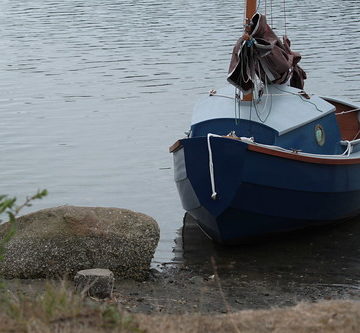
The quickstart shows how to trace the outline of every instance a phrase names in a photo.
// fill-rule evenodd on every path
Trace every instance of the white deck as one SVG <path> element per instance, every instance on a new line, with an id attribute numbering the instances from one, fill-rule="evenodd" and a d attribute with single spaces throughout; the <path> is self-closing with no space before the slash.
<path id="1" fill-rule="evenodd" d="M 234 100 L 235 88 L 231 85 L 225 86 L 225 88 L 218 90 L 215 96 L 208 96 L 197 103 L 195 106 L 192 119 L 192 125 L 201 122 L 212 119 L 227 118 L 234 118 L 235 114 L 235 105 L 241 119 L 252 120 L 268 126 L 276 130 L 281 135 L 303 125 L 316 120 L 334 111 L 336 107 L 317 96 L 311 96 L 310 100 L 298 95 L 301 90 L 284 85 L 272 85 L 268 86 L 268 92 L 265 91 L 260 102 L 256 104 L 256 110 L 252 102 L 242 101 L 239 103 Z"/>

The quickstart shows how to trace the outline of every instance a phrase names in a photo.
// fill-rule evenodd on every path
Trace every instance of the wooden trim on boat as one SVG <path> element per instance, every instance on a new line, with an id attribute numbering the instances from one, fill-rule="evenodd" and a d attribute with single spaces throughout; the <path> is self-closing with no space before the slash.
<path id="1" fill-rule="evenodd" d="M 177 140 L 173 145 L 169 147 L 169 152 L 172 153 L 173 153 L 182 148 L 182 145 L 180 140 Z"/>
<path id="2" fill-rule="evenodd" d="M 283 158 L 295 160 L 308 163 L 335 165 L 358 164 L 360 163 L 360 158 L 320 158 L 309 156 L 302 155 L 296 152 L 288 152 L 280 151 L 256 145 L 248 144 L 248 150 L 269 155 L 275 156 Z"/>

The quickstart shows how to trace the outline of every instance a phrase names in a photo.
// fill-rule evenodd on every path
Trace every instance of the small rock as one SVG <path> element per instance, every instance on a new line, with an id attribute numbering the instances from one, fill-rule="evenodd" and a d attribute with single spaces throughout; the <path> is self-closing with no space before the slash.
<path id="1" fill-rule="evenodd" d="M 194 276 L 189 279 L 190 283 L 197 285 L 199 285 L 203 283 L 204 281 L 204 279 L 202 277 L 198 276 Z"/>
<path id="2" fill-rule="evenodd" d="M 140 294 L 137 292 L 130 292 L 129 295 L 132 296 L 137 296 Z"/>
<path id="3" fill-rule="evenodd" d="M 92 269 L 82 270 L 77 273 L 74 279 L 75 287 L 77 291 L 82 292 L 86 292 L 90 296 L 101 298 L 111 298 L 113 290 L 114 284 L 114 276 L 113 272 L 107 269 L 102 269 L 96 268 Z"/>

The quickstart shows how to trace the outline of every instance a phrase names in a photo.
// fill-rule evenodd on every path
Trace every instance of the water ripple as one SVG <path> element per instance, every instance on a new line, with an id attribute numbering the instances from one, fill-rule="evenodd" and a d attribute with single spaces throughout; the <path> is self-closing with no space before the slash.
<path id="1" fill-rule="evenodd" d="M 233 44 L 241 34 L 243 17 L 242 4 L 234 0 L 215 1 L 193 0 L 166 1 L 144 0 L 133 1 L 103 0 L 94 1 L 82 0 L 13 0 L 0 2 L 0 27 L 2 34 L 0 105 L 2 116 L 0 127 L 0 148 L 2 172 L 0 183 L 3 192 L 22 197 L 44 187 L 50 190 L 50 196 L 33 208 L 70 204 L 126 207 L 150 214 L 159 221 L 163 234 L 156 260 L 168 260 L 172 255 L 169 247 L 176 230 L 181 224 L 182 212 L 173 181 L 172 170 L 163 169 L 172 165 L 171 156 L 167 154 L 168 145 L 182 135 L 189 125 L 192 107 L 199 95 L 224 84 Z M 287 33 L 292 41 L 293 49 L 302 53 L 302 65 L 309 75 L 305 89 L 324 95 L 344 96 L 360 103 L 359 65 L 358 58 L 360 39 L 359 7 L 357 0 L 287 1 Z M 274 1 L 273 16 L 268 18 L 280 35 L 285 32 L 281 1 Z"/>

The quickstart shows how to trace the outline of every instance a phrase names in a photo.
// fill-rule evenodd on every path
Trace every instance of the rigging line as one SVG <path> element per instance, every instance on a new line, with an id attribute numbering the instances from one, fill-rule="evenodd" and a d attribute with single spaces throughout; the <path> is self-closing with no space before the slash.
<path id="1" fill-rule="evenodd" d="M 215 93 L 213 94 L 209 94 L 209 96 L 214 97 L 220 97 L 230 99 L 240 99 L 237 97 L 226 95 Z M 265 93 L 261 96 L 265 97 L 272 96 L 289 96 L 289 93 L 283 93 L 275 94 L 269 93 Z M 360 111 L 360 109 L 352 109 L 354 110 L 345 111 L 340 113 L 336 113 L 336 115 L 340 115 L 349 113 L 351 112 Z M 314 94 L 309 94 L 309 96 L 314 96 Z M 295 95 L 297 95 L 296 93 Z"/>
<path id="2" fill-rule="evenodd" d="M 275 86 L 273 87 L 280 91 L 300 97 L 301 100 L 308 103 L 313 105 L 316 109 L 318 111 L 322 113 L 324 112 L 323 110 L 319 109 L 317 105 L 314 103 L 304 98 L 303 97 L 301 94 L 283 90 Z"/>
<path id="3" fill-rule="evenodd" d="M 235 87 L 234 92 L 234 110 L 235 124 L 237 124 L 237 102 L 236 97 L 237 91 L 237 87 Z"/>
<path id="4" fill-rule="evenodd" d="M 352 141 L 355 140 L 356 140 L 360 133 L 360 129 L 356 134 L 354 138 L 353 137 Z"/>
<path id="5" fill-rule="evenodd" d="M 319 154 L 309 153 L 298 151 L 296 153 L 297 154 L 301 156 L 305 156 L 323 158 L 328 158 L 343 159 L 343 157 L 350 157 L 351 151 L 351 141 L 341 141 L 348 146 L 347 147 L 345 151 L 341 154 L 327 155 L 329 154 Z M 252 144 L 262 147 L 268 148 L 277 151 L 281 151 L 291 153 L 295 153 L 293 150 L 290 150 L 279 146 L 273 145 L 263 144 L 256 142 L 252 139 Z M 241 137 L 241 139 L 243 142 L 245 138 Z M 246 138 L 249 139 L 251 138 Z"/>
<path id="6" fill-rule="evenodd" d="M 256 10 L 257 13 L 261 4 L 261 0 L 259 0 L 258 3 Z M 266 2 L 266 0 L 265 0 L 265 4 Z"/>
<path id="7" fill-rule="evenodd" d="M 294 154 L 295 153 L 298 155 L 305 156 L 321 158 L 343 159 L 343 157 L 350 157 L 352 150 L 352 145 L 357 143 L 360 142 L 360 139 L 352 141 L 345 140 L 339 142 L 343 145 L 344 145 L 348 146 L 342 154 L 320 154 L 308 153 L 300 151 L 296 151 L 292 150 L 279 146 L 267 144 L 264 144 L 254 141 L 254 137 L 239 137 L 240 141 L 246 142 L 246 143 L 262 147 L 268 148 L 272 150 L 286 152 Z M 211 136 L 216 136 L 220 137 L 219 135 L 213 134 L 207 134 Z"/>
<path id="8" fill-rule="evenodd" d="M 265 0 L 265 7 L 264 5 L 265 9 L 264 7 L 265 15 L 267 18 L 267 0 Z"/>
<path id="9" fill-rule="evenodd" d="M 264 124 L 267 120 L 271 112 L 272 108 L 272 94 L 270 94 L 270 107 L 267 114 L 263 120 L 260 115 L 261 114 L 266 112 L 269 99 L 269 95 L 268 82 L 267 78 L 265 77 L 263 88 L 266 92 L 266 96 L 263 108 L 262 109 L 260 113 L 259 111 L 254 101 L 253 100 L 255 110 L 259 120 Z M 260 88 L 256 89 L 257 91 L 257 99 L 260 101 L 264 94 L 259 95 L 261 90 L 262 90 L 260 78 L 259 77 L 260 83 L 254 80 L 254 86 L 256 83 L 259 87 L 260 84 Z M 258 73 L 261 73 L 260 63 L 258 63 L 258 70 L 257 68 Z"/>
<path id="10" fill-rule="evenodd" d="M 269 92 L 268 83 L 268 82 L 266 79 L 265 85 L 267 93 L 266 106 L 269 98 L 268 96 L 270 95 L 270 105 L 269 109 L 268 114 L 266 117 L 264 122 L 266 122 L 268 118 L 269 117 L 272 110 L 273 100 L 273 94 Z"/>
<path id="11" fill-rule="evenodd" d="M 238 88 L 238 92 L 239 96 L 237 99 L 238 113 L 237 126 L 240 123 L 241 119 L 241 100 L 240 95 L 240 91 Z"/>
<path id="12" fill-rule="evenodd" d="M 287 36 L 287 24 L 286 9 L 286 0 L 283 0 L 283 4 L 284 18 L 284 24 L 285 32 L 285 36 Z"/>
<path id="13" fill-rule="evenodd" d="M 266 109 L 268 102 L 269 98 L 269 94 L 268 81 L 266 76 L 265 74 L 264 81 L 264 86 L 266 93 L 266 94 L 263 93 L 261 97 L 265 95 L 266 97 L 265 105 L 264 106 L 263 110 L 267 110 Z M 266 118 L 264 122 L 266 122 L 267 119 L 271 111 L 272 107 L 272 94 L 270 94 L 271 102 L 270 100 L 271 105 L 270 106 L 269 113 Z M 261 67 L 259 62 L 258 67 L 258 72 L 261 73 Z"/>
<path id="14" fill-rule="evenodd" d="M 350 110 L 337 113 L 334 114 L 336 115 L 342 115 L 347 114 L 353 112 L 360 111 L 360 108 L 358 108 Z"/>
<path id="15" fill-rule="evenodd" d="M 259 111 L 254 101 L 253 100 L 255 110 L 258 118 L 261 122 L 261 123 L 265 123 L 270 115 L 272 110 L 272 96 L 270 93 L 270 105 L 269 110 L 265 118 L 266 119 L 262 119 L 260 115 L 261 111 L 260 113 Z M 266 109 L 267 103 L 268 97 L 265 103 L 265 105 L 263 109 L 264 110 Z"/>
<path id="16" fill-rule="evenodd" d="M 234 99 L 234 115 L 235 123 L 237 126 L 238 122 L 238 118 L 237 103 L 237 97 L 236 99 L 237 93 L 237 89 L 235 86 L 234 96 L 235 94 Z"/>
<path id="17" fill-rule="evenodd" d="M 216 93 L 212 93 L 210 94 L 209 95 L 209 96 L 214 97 L 221 97 L 230 99 L 234 99 L 234 97 L 232 96 L 225 95 Z"/>
<path id="18" fill-rule="evenodd" d="M 237 98 L 238 106 L 238 123 L 240 122 L 241 118 L 241 94 L 240 89 L 237 89 L 237 94 L 238 94 L 236 98 Z"/>
<path id="19" fill-rule="evenodd" d="M 252 132 L 252 107 L 254 94 L 253 93 L 253 89 L 251 93 L 252 95 L 252 101 L 250 103 L 250 108 L 249 112 L 250 110 L 249 117 L 249 133 L 251 136 Z"/>

